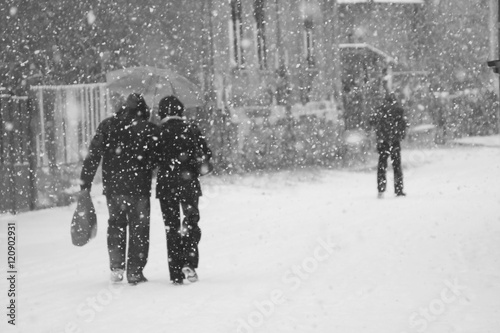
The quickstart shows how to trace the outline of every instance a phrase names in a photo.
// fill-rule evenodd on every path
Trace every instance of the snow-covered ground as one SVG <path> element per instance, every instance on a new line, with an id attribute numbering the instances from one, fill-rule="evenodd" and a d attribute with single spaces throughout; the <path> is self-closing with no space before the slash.
<path id="1" fill-rule="evenodd" d="M 107 213 L 104 199 L 95 187 L 92 192 L 99 219 L 98 237 L 81 249 L 71 244 L 69 226 L 74 206 L 0 217 L 3 278 L 0 283 L 2 316 L 0 332 L 246 332 L 272 332 L 407 333 L 414 332 L 499 333 L 500 326 L 500 149 L 488 147 L 458 147 L 433 150 L 403 150 L 407 198 L 395 198 L 390 191 L 383 200 L 376 199 L 375 170 L 358 171 L 311 169 L 253 175 L 203 178 L 205 195 L 201 204 L 202 228 L 200 282 L 177 287 L 169 284 L 165 238 L 158 203 L 153 201 L 150 259 L 144 273 L 150 282 L 136 286 L 108 284 L 108 261 L 105 238 Z M 17 326 L 7 325 L 6 234 L 8 221 L 16 222 L 18 239 Z"/>
<path id="2" fill-rule="evenodd" d="M 494 147 L 500 147 L 500 135 L 494 135 L 492 136 L 480 136 L 466 137 L 453 140 L 454 143 L 456 143 L 464 145 L 487 146 Z"/>

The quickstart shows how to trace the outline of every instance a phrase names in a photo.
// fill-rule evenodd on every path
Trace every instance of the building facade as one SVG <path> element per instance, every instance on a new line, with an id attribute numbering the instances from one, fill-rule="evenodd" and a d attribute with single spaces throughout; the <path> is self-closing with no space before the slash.
<path id="1" fill-rule="evenodd" d="M 234 108 L 249 106 L 268 106 L 279 105 L 290 106 L 298 103 L 305 104 L 312 101 L 332 100 L 333 94 L 332 72 L 334 60 L 332 52 L 332 31 L 329 27 L 331 20 L 327 17 L 320 1 L 282 0 L 213 0 L 213 9 L 212 14 L 213 40 L 213 88 L 216 93 L 218 106 L 228 105 Z"/>
<path id="2" fill-rule="evenodd" d="M 302 106 L 312 103 L 326 103 L 328 109 L 335 113 L 343 109 L 345 94 L 352 89 L 349 85 L 351 81 L 373 86 L 373 80 L 369 82 L 367 78 L 378 80 L 387 75 L 391 64 L 401 63 L 406 68 L 414 68 L 419 61 L 416 47 L 412 46 L 417 38 L 415 28 L 421 18 L 417 15 L 424 4 L 422 0 L 404 1 L 378 1 L 304 0 L 206 0 L 210 3 L 208 11 L 211 15 L 205 16 L 207 34 L 205 39 L 210 41 L 206 54 L 213 54 L 212 59 L 203 71 L 205 91 L 213 91 L 212 98 L 219 109 L 228 108 L 237 115 L 245 114 L 248 109 L 269 109 L 274 113 L 281 114 L 291 110 L 308 109 Z M 356 64 L 340 46 L 349 51 L 349 44 L 364 45 L 366 50 L 377 50 L 373 54 L 382 55 L 375 66 L 370 55 L 356 59 L 370 59 L 370 64 Z M 358 68 L 364 68 L 366 72 L 360 72 Z"/>

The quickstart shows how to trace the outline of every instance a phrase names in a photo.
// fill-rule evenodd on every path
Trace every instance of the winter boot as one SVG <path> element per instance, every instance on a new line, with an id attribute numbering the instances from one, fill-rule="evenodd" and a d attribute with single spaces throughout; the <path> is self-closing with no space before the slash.
<path id="1" fill-rule="evenodd" d="M 191 282 L 193 283 L 198 281 L 198 276 L 194 268 L 193 268 L 189 266 L 184 266 L 182 269 L 183 274 L 184 274 L 186 279 Z"/>
<path id="2" fill-rule="evenodd" d="M 174 279 L 170 281 L 172 282 L 171 283 L 176 286 L 184 285 L 183 284 L 183 279 Z"/>
<path id="3" fill-rule="evenodd" d="M 142 272 L 139 272 L 141 273 L 127 275 L 127 279 L 129 284 L 134 285 L 145 282 L 149 282 L 148 281 L 144 276 Z"/>
<path id="4" fill-rule="evenodd" d="M 110 277 L 110 281 L 113 283 L 117 283 L 122 281 L 123 279 L 124 271 L 125 273 L 124 269 L 113 269 L 111 272 Z"/>

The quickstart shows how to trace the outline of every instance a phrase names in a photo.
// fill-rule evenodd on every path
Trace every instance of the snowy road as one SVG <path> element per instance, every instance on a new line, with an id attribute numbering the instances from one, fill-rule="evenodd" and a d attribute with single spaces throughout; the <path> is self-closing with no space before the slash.
<path id="1" fill-rule="evenodd" d="M 357 172 L 316 169 L 237 177 L 203 179 L 205 195 L 201 204 L 202 227 L 200 283 L 176 287 L 169 284 L 165 240 L 157 200 L 153 204 L 150 259 L 144 273 L 151 282 L 133 287 L 126 284 L 110 285 L 108 279 L 105 228 L 107 213 L 104 200 L 96 188 L 92 192 L 98 213 L 98 237 L 82 248 L 73 247 L 70 240 L 69 225 L 74 206 L 0 217 L 3 276 L 7 275 L 6 243 L 7 221 L 15 222 L 18 236 L 17 319 L 15 328 L 7 324 L 7 278 L 1 278 L 0 286 L 2 315 L 1 332 L 216 332 L 274 332 L 405 333 L 416 332 L 499 333 L 500 326 L 500 148 L 475 148 L 403 151 L 407 198 L 396 198 L 389 192 L 384 200 L 376 200 L 375 171 Z"/>

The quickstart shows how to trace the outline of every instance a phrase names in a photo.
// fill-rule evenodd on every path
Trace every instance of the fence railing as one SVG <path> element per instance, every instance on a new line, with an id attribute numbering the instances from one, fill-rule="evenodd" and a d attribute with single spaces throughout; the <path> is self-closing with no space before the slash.
<path id="1" fill-rule="evenodd" d="M 38 157 L 37 166 L 42 167 L 48 166 L 52 163 L 57 164 L 70 164 L 79 162 L 82 158 L 81 154 L 86 150 L 95 131 L 100 122 L 112 113 L 112 104 L 105 83 L 92 84 L 71 85 L 63 86 L 32 86 L 31 90 L 34 101 L 36 128 L 36 156 Z"/>

